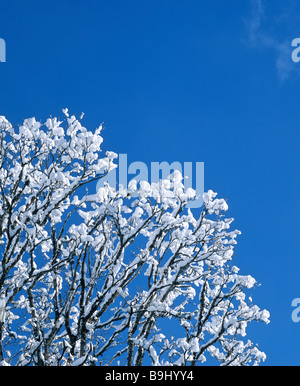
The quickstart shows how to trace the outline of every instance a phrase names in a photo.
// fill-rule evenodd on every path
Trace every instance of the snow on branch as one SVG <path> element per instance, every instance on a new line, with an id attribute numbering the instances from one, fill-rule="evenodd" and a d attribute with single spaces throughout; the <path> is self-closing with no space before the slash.
<path id="1" fill-rule="evenodd" d="M 180 188 L 182 177 L 178 171 L 160 183 L 131 183 L 128 189 L 117 190 L 107 184 L 94 195 L 87 192 L 95 187 L 95 183 L 114 168 L 115 152 L 101 153 L 101 126 L 93 132 L 88 130 L 65 108 L 64 119 L 50 118 L 43 124 L 33 118 L 27 119 L 17 128 L 0 116 L 0 245 L 1 251 L 0 274 L 0 360 L 2 365 L 50 365 L 113 365 L 118 363 L 126 365 L 201 365 L 211 356 L 221 365 L 256 365 L 266 357 L 246 336 L 247 325 L 253 321 L 269 322 L 269 313 L 253 304 L 247 293 L 257 282 L 249 275 L 240 275 L 237 267 L 232 264 L 234 249 L 239 231 L 230 229 L 233 219 L 224 217 L 228 207 L 225 200 L 217 198 L 216 192 L 208 191 L 203 196 L 204 205 L 198 218 L 186 205 L 196 197 L 191 188 L 187 193 Z"/>

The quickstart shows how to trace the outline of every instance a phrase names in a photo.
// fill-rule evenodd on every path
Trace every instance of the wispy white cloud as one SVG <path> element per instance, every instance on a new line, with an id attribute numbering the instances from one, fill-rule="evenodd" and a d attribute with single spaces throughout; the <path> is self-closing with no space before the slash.
<path id="1" fill-rule="evenodd" d="M 276 48 L 276 65 L 277 71 L 280 81 L 284 82 L 285 81 L 292 76 L 292 74 L 296 73 L 300 76 L 300 70 L 296 66 L 291 59 L 291 42 L 287 41 L 285 41 L 285 42 L 278 44 Z"/>
<path id="2" fill-rule="evenodd" d="M 275 65 L 280 82 L 283 82 L 290 78 L 291 74 L 295 72 L 300 75 L 300 67 L 295 67 L 295 65 L 291 59 L 291 41 L 286 37 L 278 37 L 274 33 L 280 22 L 281 26 L 284 21 L 286 26 L 293 17 L 291 13 L 288 9 L 282 10 L 281 14 L 272 17 L 268 14 L 266 4 L 263 0 L 251 0 L 251 16 L 246 21 L 247 33 L 247 43 L 254 49 L 269 49 L 272 53 L 271 57 L 275 58 Z M 270 26 L 272 27 L 270 31 Z"/>
<path id="3" fill-rule="evenodd" d="M 254 45 L 255 45 L 260 41 L 259 36 L 260 36 L 262 20 L 264 15 L 263 5 L 261 0 L 251 0 L 252 6 L 252 16 L 248 21 L 249 42 Z"/>

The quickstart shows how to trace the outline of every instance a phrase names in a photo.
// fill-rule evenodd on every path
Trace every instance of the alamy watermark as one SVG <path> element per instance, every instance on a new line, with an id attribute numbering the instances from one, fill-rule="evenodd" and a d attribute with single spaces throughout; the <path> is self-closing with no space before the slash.
<path id="1" fill-rule="evenodd" d="M 97 183 L 97 192 L 100 187 L 103 187 L 106 181 L 111 186 L 117 189 L 118 186 L 123 186 L 123 188 L 128 188 L 130 182 L 134 180 L 138 183 L 145 181 L 149 183 L 158 183 L 161 179 L 166 179 L 177 169 L 183 177 L 184 192 L 189 188 L 195 189 L 196 199 L 191 201 L 187 206 L 189 208 L 200 208 L 203 204 L 202 194 L 204 193 L 204 162 L 184 162 L 174 161 L 171 164 L 165 161 L 161 162 L 151 162 L 150 170 L 146 163 L 140 161 L 136 161 L 128 164 L 127 154 L 119 154 L 118 159 L 113 161 L 118 166 L 111 171 Z"/>
<path id="2" fill-rule="evenodd" d="M 0 62 L 6 62 L 6 44 L 4 39 L 0 38 Z"/>
<path id="3" fill-rule="evenodd" d="M 294 298 L 292 301 L 291 306 L 295 308 L 294 309 L 291 314 L 292 321 L 295 323 L 296 323 L 300 322 L 300 298 Z"/>
<path id="4" fill-rule="evenodd" d="M 292 52 L 291 57 L 293 62 L 296 63 L 300 62 L 300 38 L 294 38 L 291 44 L 292 47 L 296 47 L 295 48 Z"/>

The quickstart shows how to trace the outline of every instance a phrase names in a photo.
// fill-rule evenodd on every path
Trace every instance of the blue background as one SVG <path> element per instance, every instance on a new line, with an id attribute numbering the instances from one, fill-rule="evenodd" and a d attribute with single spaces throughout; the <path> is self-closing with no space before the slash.
<path id="1" fill-rule="evenodd" d="M 92 130 L 104 121 L 104 149 L 128 154 L 128 162 L 141 161 L 149 164 L 154 161 L 205 162 L 205 188 L 218 192 L 220 197 L 228 198 L 229 215 L 235 218 L 235 227 L 241 230 L 234 262 L 244 274 L 252 274 L 261 285 L 252 294 L 254 302 L 271 313 L 271 323 L 267 326 L 255 322 L 248 329 L 249 336 L 267 355 L 266 365 L 300 365 L 300 325 L 291 321 L 292 299 L 300 297 L 299 220 L 300 201 L 299 196 L 299 145 L 300 65 L 291 61 L 291 41 L 300 35 L 300 5 L 291 0 L 278 1 L 202 0 L 155 0 L 23 1 L 9 0 L 0 4 L 0 37 L 6 40 L 7 52 L 6 63 L 0 63 L 0 113 L 13 123 L 18 125 L 24 118 L 33 117 L 44 120 L 50 115 L 64 117 L 60 109 L 68 107 L 71 114 L 85 113 L 84 125 Z"/>

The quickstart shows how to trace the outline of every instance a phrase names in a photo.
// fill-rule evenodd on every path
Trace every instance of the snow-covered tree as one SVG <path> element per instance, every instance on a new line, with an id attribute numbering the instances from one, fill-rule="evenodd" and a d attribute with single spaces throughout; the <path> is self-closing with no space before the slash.
<path id="1" fill-rule="evenodd" d="M 246 336 L 246 327 L 250 321 L 262 321 L 268 323 L 269 313 L 253 304 L 246 291 L 256 285 L 253 277 L 240 275 L 237 267 L 232 264 L 233 250 L 238 231 L 229 229 L 233 220 L 224 216 L 228 204 L 211 191 L 203 194 L 204 206 L 197 219 L 186 205 L 196 197 L 192 189 L 184 190 L 180 173 L 175 171 L 168 179 L 152 184 L 131 182 L 127 188 L 116 189 L 107 184 L 96 192 L 95 183 L 114 168 L 115 153 L 109 151 L 101 158 L 101 126 L 93 132 L 87 130 L 78 119 L 64 111 L 64 119 L 50 118 L 42 125 L 33 118 L 25 120 L 21 126 L 13 127 L 5 117 L 0 117 L 0 359 L 2 365 L 26 366 L 93 365 L 201 365 L 211 356 L 221 365 L 255 365 L 266 357 Z"/>

